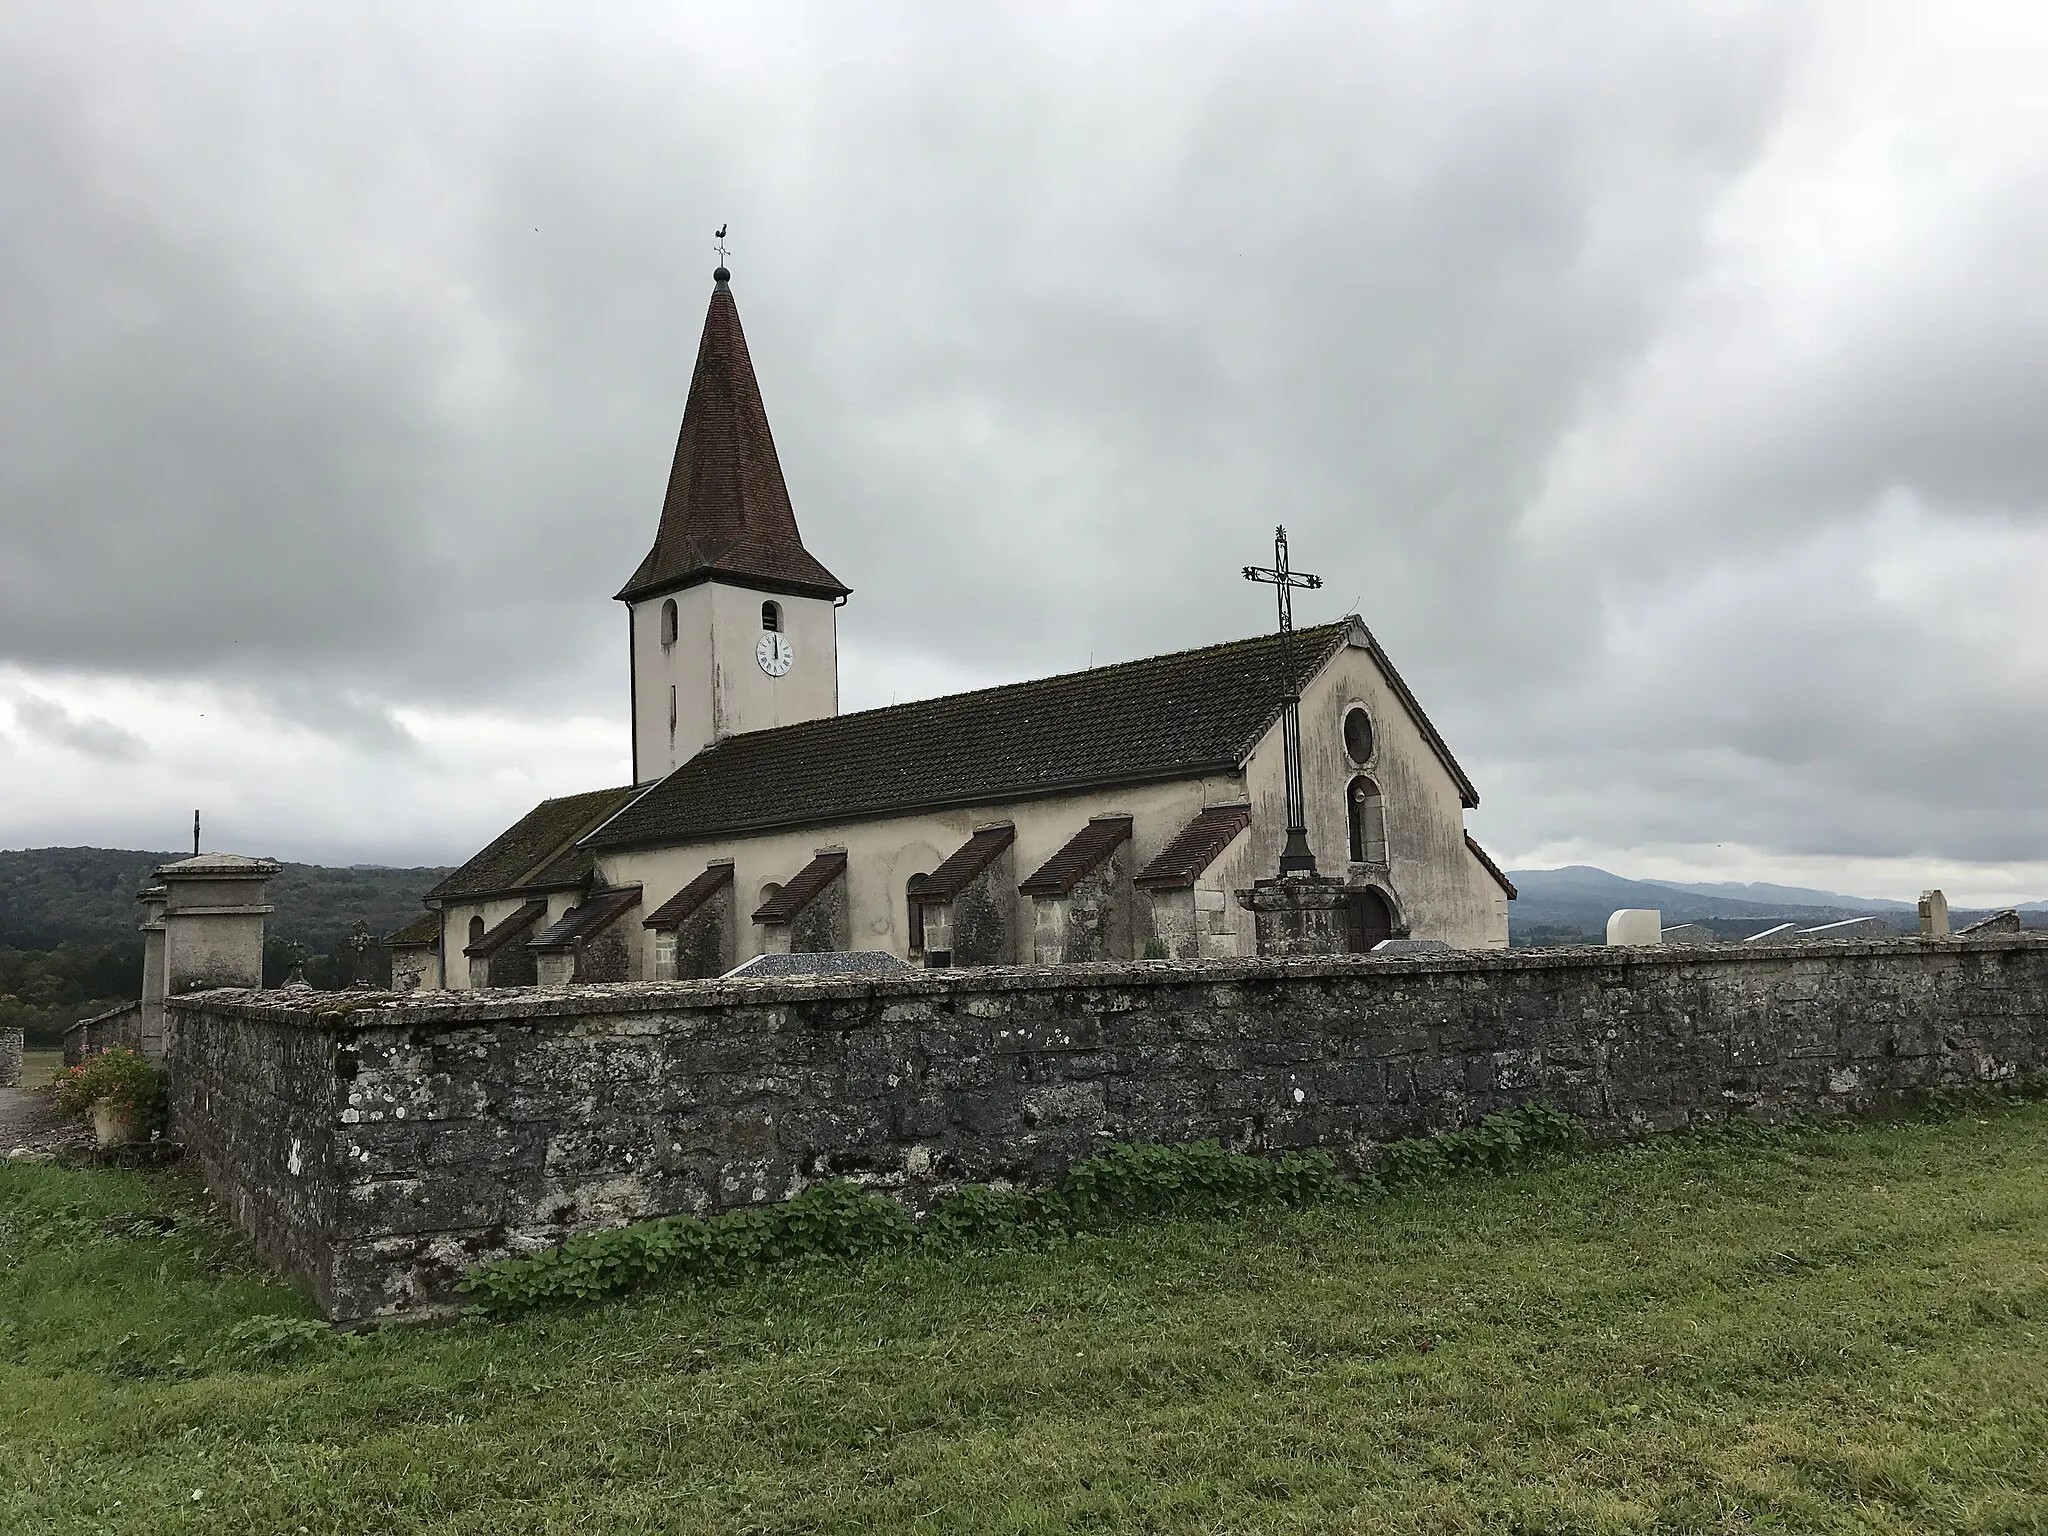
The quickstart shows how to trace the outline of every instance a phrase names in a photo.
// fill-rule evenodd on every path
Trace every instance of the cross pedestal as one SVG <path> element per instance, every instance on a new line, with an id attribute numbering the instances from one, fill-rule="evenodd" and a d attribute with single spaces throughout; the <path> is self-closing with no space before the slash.
<path id="1" fill-rule="evenodd" d="M 1349 888 L 1341 881 L 1318 875 L 1291 875 L 1256 881 L 1251 889 L 1236 891 L 1238 903 L 1253 913 L 1257 953 L 1260 958 L 1319 957 L 1348 952 L 1345 905 Z"/>

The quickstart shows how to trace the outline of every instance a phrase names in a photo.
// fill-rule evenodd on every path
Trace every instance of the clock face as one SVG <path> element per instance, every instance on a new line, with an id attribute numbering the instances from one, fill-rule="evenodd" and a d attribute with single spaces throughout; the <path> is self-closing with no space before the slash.
<path id="1" fill-rule="evenodd" d="M 778 632 L 769 632 L 762 635 L 757 645 L 757 661 L 762 670 L 772 677 L 780 677 L 789 671 L 794 659 L 794 650 L 786 636 Z"/>

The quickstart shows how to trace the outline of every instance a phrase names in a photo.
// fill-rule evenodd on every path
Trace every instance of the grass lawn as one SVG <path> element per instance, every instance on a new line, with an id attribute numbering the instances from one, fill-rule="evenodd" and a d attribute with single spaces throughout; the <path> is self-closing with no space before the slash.
<path id="1" fill-rule="evenodd" d="M 292 1324 L 311 1315 L 296 1293 L 256 1273 L 175 1176 L 0 1165 L 0 1532 L 611 1532 L 2048 1531 L 2048 1104 L 2035 1102 L 1733 1144 L 1682 1140 L 1602 1153 L 1507 1178 L 1467 1178 L 1367 1205 L 1143 1228 L 1043 1251 L 804 1265 L 724 1291 L 651 1293 L 600 1307 L 345 1340 Z"/>
<path id="2" fill-rule="evenodd" d="M 30 1048 L 23 1052 L 20 1086 L 26 1089 L 46 1086 L 62 1067 L 63 1054 L 61 1049 Z"/>

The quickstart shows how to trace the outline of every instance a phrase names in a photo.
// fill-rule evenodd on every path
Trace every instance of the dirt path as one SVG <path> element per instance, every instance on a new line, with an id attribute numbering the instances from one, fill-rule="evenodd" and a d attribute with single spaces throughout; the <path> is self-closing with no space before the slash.
<path id="1" fill-rule="evenodd" d="M 63 1147 L 84 1140 L 84 1127 L 59 1111 L 49 1098 L 41 1093 L 15 1088 L 0 1088 L 0 1157 L 9 1156 L 19 1149 L 32 1154 L 53 1153 Z"/>

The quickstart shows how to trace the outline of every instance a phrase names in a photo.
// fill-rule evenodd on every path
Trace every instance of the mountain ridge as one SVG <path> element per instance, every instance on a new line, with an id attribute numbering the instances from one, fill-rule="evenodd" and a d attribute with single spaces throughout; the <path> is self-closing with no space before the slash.
<path id="1" fill-rule="evenodd" d="M 1610 912 L 1623 908 L 1652 908 L 1661 911 L 1665 925 L 1703 921 L 1724 931 L 1727 937 L 1739 938 L 1784 921 L 1800 922 L 1810 926 L 1862 916 L 1881 916 L 1904 932 L 1917 930 L 1917 905 L 1885 899 L 1868 899 L 1806 888 L 1750 885 L 1741 889 L 1830 898 L 1816 902 L 1741 898 L 1717 893 L 1725 886 L 1689 886 L 1674 882 L 1633 880 L 1593 866 L 1573 865 L 1550 870 L 1507 870 L 1521 897 L 1509 906 L 1511 942 L 1517 945 L 1602 941 Z M 2032 903 L 2017 910 L 2036 915 L 2048 910 L 2048 903 Z M 1968 920 L 1974 909 L 1955 908 L 1955 917 Z"/>
<path id="2" fill-rule="evenodd" d="M 137 892 L 159 865 L 188 855 L 184 853 L 73 847 L 0 850 L 0 946 L 43 951 L 63 945 L 139 944 Z M 437 867 L 325 866 L 283 861 L 267 895 L 276 909 L 269 922 L 269 933 L 321 952 L 333 948 L 360 921 L 379 937 L 414 919 L 423 909 L 421 896 L 448 871 Z"/>

